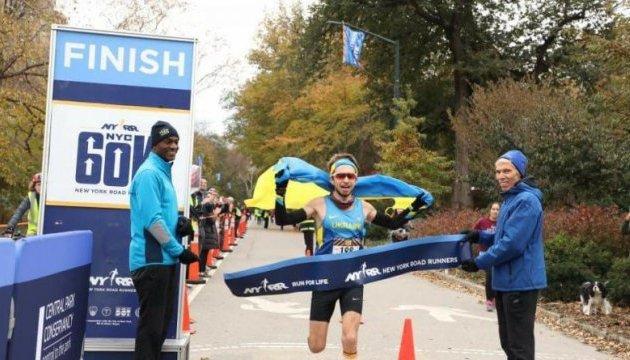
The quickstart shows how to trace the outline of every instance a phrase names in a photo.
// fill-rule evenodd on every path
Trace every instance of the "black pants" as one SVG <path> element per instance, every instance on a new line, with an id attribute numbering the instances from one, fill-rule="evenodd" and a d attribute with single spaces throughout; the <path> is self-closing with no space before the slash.
<path id="1" fill-rule="evenodd" d="M 496 295 L 495 292 L 492 288 L 492 270 L 488 270 L 484 272 L 486 276 L 485 281 L 485 292 L 486 300 L 494 300 Z"/>
<path id="2" fill-rule="evenodd" d="M 509 360 L 533 360 L 535 356 L 534 323 L 539 290 L 530 290 L 532 291 L 510 292 L 496 292 L 496 307 L 498 319 L 499 332 L 501 345 Z"/>
<path id="3" fill-rule="evenodd" d="M 211 249 L 207 246 L 202 245 L 202 248 L 200 252 L 199 269 L 200 273 L 204 273 L 206 270 L 206 266 L 208 255 L 210 250 Z"/>
<path id="4" fill-rule="evenodd" d="M 235 217 L 234 228 L 234 237 L 236 238 L 238 235 L 238 230 L 240 222 L 241 217 Z"/>
<path id="5" fill-rule="evenodd" d="M 166 266 L 160 265 L 151 265 L 138 269 L 132 273 L 132 279 L 139 298 L 140 308 L 140 313 L 135 343 L 134 360 L 160 360 L 161 349 L 167 335 L 167 329 L 173 313 L 176 291 L 175 265 Z"/>

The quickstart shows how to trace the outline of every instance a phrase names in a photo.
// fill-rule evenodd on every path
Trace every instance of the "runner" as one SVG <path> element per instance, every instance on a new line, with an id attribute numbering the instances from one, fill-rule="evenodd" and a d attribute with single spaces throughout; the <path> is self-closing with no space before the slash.
<path id="1" fill-rule="evenodd" d="M 398 229 L 416 214 L 421 207 L 431 205 L 422 200 L 431 198 L 427 191 L 418 195 L 410 207 L 393 218 L 379 212 L 369 203 L 360 199 L 355 201 L 353 190 L 356 184 L 358 175 L 358 167 L 356 159 L 351 154 L 341 153 L 333 156 L 328 163 L 333 190 L 330 195 L 313 199 L 303 209 L 287 212 L 284 201 L 288 179 L 283 180 L 283 170 L 276 174 L 276 198 L 275 211 L 278 224 L 293 225 L 308 219 L 314 219 L 318 227 L 323 227 L 323 242 L 316 247 L 314 255 L 337 254 L 359 250 L 364 247 L 365 223 L 368 222 L 391 229 Z M 308 343 L 311 352 L 318 353 L 325 349 L 329 322 L 335 307 L 335 303 L 339 300 L 342 317 L 342 345 L 344 358 L 351 359 L 357 358 L 357 338 L 361 317 L 363 301 L 363 286 L 328 291 L 314 291 L 312 294 Z"/>

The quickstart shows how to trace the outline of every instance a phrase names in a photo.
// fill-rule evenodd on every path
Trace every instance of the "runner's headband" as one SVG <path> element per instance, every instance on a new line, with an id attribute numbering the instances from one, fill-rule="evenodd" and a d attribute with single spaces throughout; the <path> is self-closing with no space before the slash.
<path id="1" fill-rule="evenodd" d="M 352 161 L 347 158 L 341 158 L 333 163 L 330 169 L 330 173 L 333 174 L 338 167 L 343 166 L 345 165 L 350 166 L 358 173 L 358 171 L 357 167 Z"/>

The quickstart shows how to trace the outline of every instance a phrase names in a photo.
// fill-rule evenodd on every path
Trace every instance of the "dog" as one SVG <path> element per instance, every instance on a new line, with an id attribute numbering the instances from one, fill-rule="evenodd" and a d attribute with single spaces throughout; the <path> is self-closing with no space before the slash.
<path id="1" fill-rule="evenodd" d="M 612 306 L 606 298 L 607 292 L 605 284 L 597 281 L 593 282 L 587 282 L 583 283 L 580 289 L 580 296 L 582 308 L 582 312 L 586 315 L 596 314 L 599 308 L 606 315 L 610 315 L 612 311 Z"/>

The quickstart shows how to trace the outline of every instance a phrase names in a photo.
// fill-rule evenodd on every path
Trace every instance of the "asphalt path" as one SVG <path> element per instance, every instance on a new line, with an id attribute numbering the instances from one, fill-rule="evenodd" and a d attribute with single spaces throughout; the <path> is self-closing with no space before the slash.
<path id="1" fill-rule="evenodd" d="M 303 255 L 303 242 L 301 234 L 289 227 L 282 231 L 271 223 L 269 230 L 265 230 L 253 223 L 245 237 L 221 263 L 206 284 L 190 290 L 191 314 L 195 322 L 192 326 L 196 332 L 191 338 L 190 359 L 341 359 L 339 312 L 338 305 L 331 321 L 326 350 L 318 354 L 310 354 L 307 345 L 310 293 L 297 293 L 281 295 L 241 298 L 233 296 L 223 282 L 223 273 L 241 270 Z M 359 330 L 359 359 L 397 359 L 404 321 L 407 317 L 412 320 L 416 359 L 476 359 L 483 360 L 506 359 L 498 340 L 496 314 L 487 312 L 476 297 L 438 286 L 411 274 L 407 274 L 366 285 L 364 292 L 364 323 Z M 538 323 L 536 327 L 536 360 L 594 360 L 611 358 L 595 349 Z"/>

